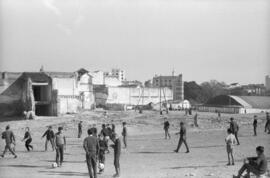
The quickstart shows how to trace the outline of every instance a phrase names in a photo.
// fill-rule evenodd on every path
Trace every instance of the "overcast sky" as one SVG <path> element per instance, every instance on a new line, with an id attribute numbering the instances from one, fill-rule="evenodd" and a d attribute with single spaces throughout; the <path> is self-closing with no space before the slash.
<path id="1" fill-rule="evenodd" d="M 194 80 L 199 83 L 213 79 L 229 83 L 238 82 L 242 84 L 253 83 L 264 83 L 264 76 L 270 73 L 270 0 L 264 0 L 0 0 L 0 71 L 38 71 L 43 64 L 45 71 L 74 71 L 82 67 L 91 70 L 108 70 L 114 67 L 125 69 L 129 80 L 137 79 L 143 81 L 152 78 L 155 74 L 170 75 L 174 69 L 176 74 L 182 73 L 185 81 Z"/>

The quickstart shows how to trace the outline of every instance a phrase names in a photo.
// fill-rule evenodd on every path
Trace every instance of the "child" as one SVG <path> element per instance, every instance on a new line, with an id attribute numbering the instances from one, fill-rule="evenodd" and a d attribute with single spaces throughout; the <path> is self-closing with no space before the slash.
<path id="1" fill-rule="evenodd" d="M 99 134 L 98 137 L 99 135 L 99 141 L 98 139 L 99 143 L 99 151 L 98 156 L 99 164 L 102 163 L 105 167 L 105 151 L 108 150 L 108 146 L 106 142 L 105 137 L 103 135 Z M 100 167 L 99 173 L 102 174 L 100 173 L 104 172 L 104 167 L 102 168 Z"/>
<path id="2" fill-rule="evenodd" d="M 169 133 L 169 130 L 170 124 L 166 117 L 164 119 L 164 128 L 165 134 L 165 138 L 166 140 L 168 136 L 170 140 L 171 137 Z"/>
<path id="3" fill-rule="evenodd" d="M 58 129 L 58 133 L 55 136 L 55 142 L 56 158 L 56 162 L 59 168 L 60 167 L 61 167 L 63 162 L 64 156 L 64 150 L 66 146 L 66 139 L 63 133 L 63 127 L 59 127 Z"/>
<path id="4" fill-rule="evenodd" d="M 228 157 L 228 164 L 226 165 L 231 165 L 230 159 L 230 155 L 232 159 L 232 165 L 234 165 L 233 149 L 233 145 L 237 144 L 236 143 L 236 139 L 230 128 L 227 131 L 228 135 L 225 140 L 226 144 L 227 151 Z"/>
<path id="5" fill-rule="evenodd" d="M 26 127 L 25 132 L 24 139 L 21 140 L 24 141 L 25 139 L 25 146 L 28 151 L 30 151 L 30 147 L 33 151 L 33 146 L 29 144 L 32 142 L 32 137 L 31 136 L 29 127 Z"/>
<path id="6" fill-rule="evenodd" d="M 120 162 L 121 146 L 121 142 L 119 138 L 116 133 L 113 133 L 112 136 L 112 142 L 113 140 L 114 144 L 110 146 L 114 149 L 114 163 L 116 174 L 115 173 L 113 177 L 120 177 Z"/>
<path id="7" fill-rule="evenodd" d="M 126 150 L 127 146 L 127 133 L 126 122 L 124 122 L 122 123 L 123 127 L 122 133 L 123 139 L 124 147 Z"/>

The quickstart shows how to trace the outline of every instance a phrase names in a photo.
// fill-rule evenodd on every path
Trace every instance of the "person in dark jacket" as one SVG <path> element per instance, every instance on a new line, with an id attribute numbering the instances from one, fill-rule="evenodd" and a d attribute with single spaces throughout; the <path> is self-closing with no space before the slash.
<path id="1" fill-rule="evenodd" d="M 25 133 L 24 137 L 22 141 L 25 141 L 25 146 L 28 151 L 30 151 L 30 147 L 33 151 L 33 146 L 29 144 L 32 142 L 32 139 L 29 127 L 26 127 L 25 132 Z"/>
<path id="2" fill-rule="evenodd" d="M 52 126 L 49 126 L 45 133 L 43 134 L 42 138 L 46 136 L 45 147 L 45 151 L 47 151 L 47 146 L 49 141 L 51 144 L 53 152 L 54 150 L 54 146 L 55 148 L 54 143 L 54 133 L 52 129 Z"/>
<path id="3" fill-rule="evenodd" d="M 102 128 L 100 134 L 104 136 L 106 141 L 107 146 L 110 138 L 110 130 L 109 132 L 108 127 L 107 129 L 105 124 L 102 124 Z M 105 150 L 107 151 L 107 153 L 111 152 L 108 150 L 110 149 Z"/>
<path id="4" fill-rule="evenodd" d="M 186 153 L 189 153 L 190 152 L 189 149 L 188 145 L 186 141 L 186 127 L 185 127 L 183 122 L 180 122 L 180 132 L 176 133 L 176 135 L 180 134 L 180 136 L 177 148 L 177 149 L 173 151 L 177 153 L 178 153 L 179 150 L 182 144 L 183 142 L 186 147 Z"/>
<path id="5" fill-rule="evenodd" d="M 257 134 L 257 116 L 255 114 L 253 124 L 254 136 L 258 135 Z"/>
<path id="6" fill-rule="evenodd" d="M 266 121 L 265 128 L 265 132 L 269 132 L 267 133 L 270 134 L 270 117 L 268 112 L 266 112 Z"/>
<path id="7" fill-rule="evenodd" d="M 83 143 L 83 147 L 86 153 L 86 160 L 89 174 L 90 178 L 96 178 L 97 176 L 97 156 L 100 148 L 99 147 L 99 143 L 98 139 L 94 134 L 91 129 L 88 129 L 88 137 L 85 138 Z"/>
<path id="8" fill-rule="evenodd" d="M 122 124 L 123 128 L 122 132 L 124 147 L 126 150 L 127 146 L 127 133 L 126 122 L 123 122 Z"/>
<path id="9" fill-rule="evenodd" d="M 267 160 L 264 154 L 264 147 L 262 146 L 258 146 L 256 149 L 257 157 L 253 157 L 247 158 L 244 160 L 244 164 L 239 171 L 237 176 L 233 176 L 233 178 L 240 178 L 242 174 L 243 174 L 245 170 L 247 173 L 246 177 L 250 178 L 250 173 L 252 173 L 256 175 L 256 176 L 260 176 L 265 174 L 267 170 Z"/>
<path id="10" fill-rule="evenodd" d="M 121 142 L 119 138 L 116 133 L 113 133 L 112 136 L 112 140 L 114 144 L 110 146 L 113 148 L 114 152 L 114 163 L 116 174 L 113 175 L 113 177 L 120 177 L 120 162 L 121 146 Z"/>
<path id="11" fill-rule="evenodd" d="M 237 141 L 237 145 L 240 145 L 239 138 L 238 140 L 238 135 L 239 127 L 237 123 L 234 119 L 233 117 L 231 118 L 230 119 L 230 128 L 233 134 L 234 134 Z"/>
<path id="12" fill-rule="evenodd" d="M 82 134 L 82 122 L 81 120 L 78 124 L 78 138 L 80 138 Z"/>
<path id="13" fill-rule="evenodd" d="M 0 156 L 4 157 L 5 153 L 9 150 L 12 154 L 13 156 L 14 154 L 14 158 L 17 158 L 17 155 L 15 153 L 15 149 L 12 149 L 11 146 L 12 142 L 15 146 L 16 145 L 15 142 L 15 137 L 13 133 L 10 129 L 10 127 L 8 124 L 6 127 L 6 132 L 5 130 L 2 134 L 2 139 L 5 139 L 6 144 L 5 147 L 3 154 Z"/>
<path id="14" fill-rule="evenodd" d="M 169 130 L 170 124 L 167 118 L 165 116 L 164 121 L 164 128 L 165 134 L 165 138 L 166 140 L 168 136 L 170 140 L 171 137 L 169 133 Z"/>

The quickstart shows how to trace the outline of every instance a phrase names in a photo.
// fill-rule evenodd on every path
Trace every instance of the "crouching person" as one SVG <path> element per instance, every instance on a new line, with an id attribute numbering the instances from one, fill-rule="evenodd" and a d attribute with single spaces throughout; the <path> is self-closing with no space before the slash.
<path id="1" fill-rule="evenodd" d="M 242 174 L 246 171 L 248 173 L 244 176 L 247 178 L 250 178 L 250 173 L 252 173 L 256 175 L 258 177 L 265 175 L 265 174 L 267 170 L 267 162 L 266 158 L 264 154 L 264 147 L 260 146 L 259 145 L 256 149 L 257 157 L 253 157 L 247 158 L 244 160 L 244 164 L 239 171 L 237 176 L 233 176 L 233 178 L 240 178 Z"/>

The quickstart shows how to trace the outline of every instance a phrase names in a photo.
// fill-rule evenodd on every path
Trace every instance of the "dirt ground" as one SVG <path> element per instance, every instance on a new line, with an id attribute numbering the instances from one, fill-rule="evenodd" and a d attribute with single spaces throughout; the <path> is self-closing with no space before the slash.
<path id="1" fill-rule="evenodd" d="M 0 132 L 4 131 L 6 125 L 10 125 L 16 136 L 16 151 L 19 157 L 15 160 L 12 155 L 8 154 L 3 158 L 0 159 L 0 178 L 19 178 L 23 177 L 32 178 L 68 178 L 89 177 L 85 160 L 85 155 L 82 145 L 83 139 L 86 135 L 86 130 L 94 123 L 100 131 L 101 123 L 114 123 L 116 126 L 116 131 L 120 136 L 122 120 L 128 122 L 128 150 L 122 150 L 120 162 L 121 166 L 121 177 L 126 178 L 170 178 L 193 177 L 202 178 L 206 177 L 219 178 L 228 178 L 237 173 L 242 164 L 243 159 L 248 156 L 254 156 L 256 146 L 261 145 L 265 147 L 265 153 L 269 163 L 270 157 L 270 135 L 264 132 L 265 114 L 258 114 L 258 137 L 253 136 L 252 124 L 253 114 L 237 115 L 223 114 L 219 119 L 215 113 L 198 113 L 199 128 L 193 128 L 193 116 L 184 116 L 184 113 L 180 111 L 171 112 L 167 115 L 160 116 L 158 112 L 146 111 L 142 114 L 136 113 L 134 111 L 122 112 L 108 112 L 108 118 L 104 119 L 102 111 L 86 111 L 80 114 L 57 117 L 38 117 L 37 120 L 0 122 Z M 44 152 L 44 144 L 45 140 L 40 138 L 50 124 L 55 132 L 58 126 L 63 126 L 67 137 L 67 148 L 65 152 L 63 166 L 60 168 L 52 168 L 51 166 L 55 159 L 55 152 L 52 152 L 49 144 L 49 151 Z M 240 130 L 239 137 L 241 145 L 235 147 L 235 158 L 236 162 L 235 166 L 226 166 L 227 162 L 227 158 L 225 145 L 226 129 L 228 125 L 229 117 L 234 117 L 240 126 Z M 178 154 L 173 152 L 177 145 L 178 137 L 175 133 L 179 130 L 179 125 L 180 121 L 186 122 L 188 133 L 188 142 L 191 152 L 187 155 L 183 145 Z M 24 127 L 30 127 L 33 139 L 34 151 L 28 152 L 21 141 L 24 135 Z M 110 178 L 114 173 L 112 149 L 110 154 L 106 154 L 106 159 L 105 172 L 101 175 L 97 176 L 101 178 Z M 163 117 L 168 117 L 171 124 L 170 130 L 172 137 L 170 140 L 165 140 L 163 130 Z M 83 122 L 83 138 L 77 139 L 77 124 L 81 119 Z M 4 140 L 0 140 L 0 151 L 4 149 Z"/>

